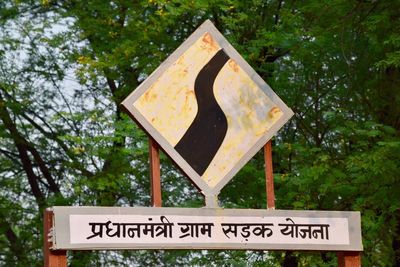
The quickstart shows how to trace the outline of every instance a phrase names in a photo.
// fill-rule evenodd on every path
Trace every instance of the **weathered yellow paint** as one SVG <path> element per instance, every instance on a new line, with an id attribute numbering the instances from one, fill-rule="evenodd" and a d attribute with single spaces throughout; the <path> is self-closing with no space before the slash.
<path id="1" fill-rule="evenodd" d="M 201 178 L 212 188 L 234 167 L 248 151 L 271 127 L 283 114 L 282 112 L 252 80 L 234 60 L 230 59 L 221 70 L 214 83 L 214 93 L 218 103 L 227 117 L 228 123 L 228 130 L 222 145 L 209 166 Z M 209 34 L 205 33 L 157 79 L 149 89 L 134 103 L 135 107 L 172 146 L 176 145 L 190 126 L 197 113 L 197 104 L 194 91 L 194 84 L 196 77 L 202 68 L 221 48 Z"/>
<path id="2" fill-rule="evenodd" d="M 240 160 L 248 151 L 271 127 L 283 114 L 282 112 L 236 63 L 231 59 L 221 70 L 216 79 L 214 85 L 214 91 L 217 101 L 227 117 L 228 121 L 228 130 L 225 138 L 219 150 L 212 161 L 209 167 L 202 177 L 210 187 L 214 187 Z"/>
<path id="3" fill-rule="evenodd" d="M 205 33 L 187 50 L 178 58 L 176 62 L 165 71 L 153 84 L 134 104 L 135 107 L 173 147 L 177 144 L 191 124 L 197 113 L 197 104 L 194 92 L 194 84 L 196 77 L 202 68 L 216 53 L 221 48 L 213 39 L 209 33 Z"/>

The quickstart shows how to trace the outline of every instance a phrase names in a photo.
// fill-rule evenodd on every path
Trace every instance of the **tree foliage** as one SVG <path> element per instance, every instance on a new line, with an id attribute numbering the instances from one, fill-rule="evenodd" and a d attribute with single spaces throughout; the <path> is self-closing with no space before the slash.
<path id="1" fill-rule="evenodd" d="M 80 1 L 76 0 L 6 0 L 0 2 L 0 242 L 0 265 L 41 266 L 41 216 L 45 207 L 56 205 L 149 206 L 148 156 L 146 135 L 120 110 L 120 102 L 137 86 L 206 19 L 210 19 L 244 57 L 294 111 L 295 115 L 274 140 L 274 163 L 277 208 L 311 210 L 361 210 L 364 252 L 362 259 L 365 266 L 394 266 L 400 262 L 400 18 L 400 3 L 396 1 L 349 1 L 215 0 L 211 1 L 153 0 Z M 221 265 L 336 266 L 335 253 L 227 251 L 183 251 L 145 251 L 81 252 L 69 253 L 69 260 L 73 266 L 172 265 Z M 222 207 L 265 208 L 263 156 L 258 153 L 221 192 L 220 199 Z M 164 155 L 161 162 L 164 206 L 202 207 L 202 196 Z"/>

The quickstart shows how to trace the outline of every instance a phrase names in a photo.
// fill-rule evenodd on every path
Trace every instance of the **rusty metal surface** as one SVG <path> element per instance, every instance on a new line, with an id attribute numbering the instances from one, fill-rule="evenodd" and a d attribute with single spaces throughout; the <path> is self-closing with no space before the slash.
<path id="1" fill-rule="evenodd" d="M 59 250 L 55 251 L 50 249 L 53 245 L 50 234 L 53 230 L 53 211 L 49 209 L 44 210 L 43 225 L 43 230 L 44 235 L 43 240 L 43 251 L 44 263 L 44 267 L 67 267 L 67 254 L 66 250 Z"/>
<path id="2" fill-rule="evenodd" d="M 267 204 L 267 208 L 270 209 L 275 209 L 275 202 L 274 181 L 273 172 L 272 151 L 272 144 L 271 139 L 264 147 L 265 170 L 266 180 L 266 188 Z"/>
<path id="3" fill-rule="evenodd" d="M 151 202 L 153 207 L 161 207 L 162 205 L 161 183 L 160 170 L 159 145 L 151 138 L 149 138 L 149 150 L 150 170 Z"/>

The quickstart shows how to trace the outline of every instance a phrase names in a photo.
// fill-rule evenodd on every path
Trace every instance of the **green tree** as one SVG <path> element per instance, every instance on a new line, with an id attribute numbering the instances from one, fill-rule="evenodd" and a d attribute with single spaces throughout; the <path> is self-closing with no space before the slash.
<path id="1" fill-rule="evenodd" d="M 360 210 L 362 215 L 363 242 L 364 246 L 363 261 L 364 266 L 393 266 L 400 261 L 400 93 L 400 3 L 396 1 L 306 1 L 258 0 L 240 1 L 120 0 L 114 1 L 40 0 L 5 0 L 0 3 L 0 212 L 0 265 L 41 265 L 41 215 L 45 207 L 55 205 L 72 205 L 149 206 L 149 191 L 146 136 L 120 109 L 120 102 L 149 75 L 204 19 L 211 19 L 233 45 L 294 111 L 295 115 L 274 140 L 274 156 L 277 208 L 287 209 Z M 158 251 L 69 253 L 72 266 L 107 265 L 209 265 L 336 266 L 335 253 L 265 252 L 241 251 L 184 251 Z M 250 208 L 265 208 L 263 157 L 258 153 L 221 192 L 221 205 L 225 207 Z M 162 156 L 163 201 L 165 206 L 202 206 L 202 196 L 177 170 L 166 157 Z"/>

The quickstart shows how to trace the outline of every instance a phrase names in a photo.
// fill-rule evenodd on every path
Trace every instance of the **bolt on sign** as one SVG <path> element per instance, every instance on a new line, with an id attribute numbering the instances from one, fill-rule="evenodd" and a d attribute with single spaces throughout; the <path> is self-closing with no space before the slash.
<path id="1" fill-rule="evenodd" d="M 202 191 L 206 198 L 216 196 L 228 182 L 265 144 L 289 119 L 294 114 L 228 42 L 210 21 L 206 21 L 133 92 L 122 103 L 128 114 L 141 125 L 184 172 Z"/>

